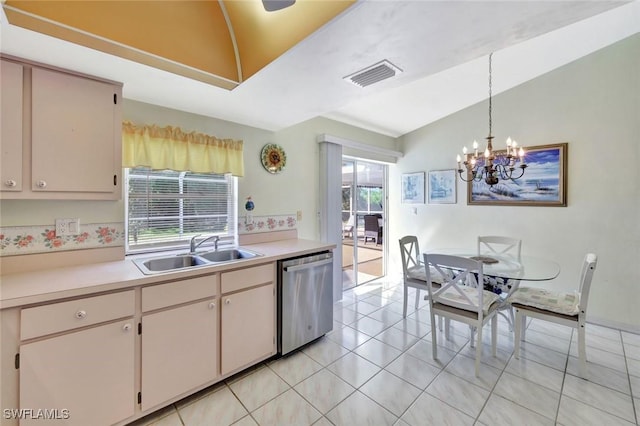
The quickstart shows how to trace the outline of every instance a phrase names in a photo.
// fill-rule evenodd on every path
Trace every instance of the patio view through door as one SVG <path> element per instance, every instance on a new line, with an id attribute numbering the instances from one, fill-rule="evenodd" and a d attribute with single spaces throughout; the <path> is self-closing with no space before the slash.
<path id="1" fill-rule="evenodd" d="M 387 165 L 369 162 L 343 156 L 342 171 L 342 263 L 343 289 L 348 289 L 380 277 L 384 275 L 385 243 L 385 237 L 384 223 L 386 208 L 386 181 Z"/>

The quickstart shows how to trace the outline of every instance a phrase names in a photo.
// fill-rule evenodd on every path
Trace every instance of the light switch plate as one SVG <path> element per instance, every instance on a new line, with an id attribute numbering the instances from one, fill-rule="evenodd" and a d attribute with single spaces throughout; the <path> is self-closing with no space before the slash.
<path id="1" fill-rule="evenodd" d="M 56 236 L 70 236 L 79 234 L 80 226 L 79 218 L 67 218 L 63 219 L 55 219 L 56 231 Z"/>
<path id="2" fill-rule="evenodd" d="M 297 221 L 301 221 L 302 219 L 302 211 L 300 210 L 298 210 L 296 215 L 296 219 Z"/>

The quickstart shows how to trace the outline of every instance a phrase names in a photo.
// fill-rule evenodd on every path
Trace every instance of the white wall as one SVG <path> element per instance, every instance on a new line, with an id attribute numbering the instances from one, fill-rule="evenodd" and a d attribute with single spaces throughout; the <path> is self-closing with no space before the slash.
<path id="1" fill-rule="evenodd" d="M 504 148 L 504 142 L 509 135 L 527 147 L 568 141 L 568 207 L 467 206 L 465 184 L 458 182 L 458 200 L 456 205 L 419 205 L 417 215 L 412 214 L 410 205 L 400 205 L 400 177 L 402 173 L 456 168 L 455 156 L 475 139 L 482 145 L 488 132 L 488 102 L 475 105 L 402 137 L 404 156 L 390 172 L 390 241 L 396 241 L 405 234 L 418 234 L 421 249 L 444 247 L 474 247 L 476 237 L 481 234 L 509 235 L 523 239 L 523 254 L 554 259 L 562 266 L 560 277 L 543 285 L 568 291 L 578 284 L 580 264 L 586 252 L 593 251 L 599 255 L 588 311 L 590 320 L 640 331 L 640 274 L 638 267 L 640 248 L 640 178 L 638 168 L 640 157 L 640 35 L 636 35 L 508 91 L 493 98 L 494 145 Z M 392 269 L 397 271 L 400 256 L 391 244 Z M 494 69 L 494 81 L 509 69 Z"/>
<path id="2" fill-rule="evenodd" d="M 55 225 L 55 218 L 80 218 L 80 224 L 124 222 L 124 209 L 122 201 L 99 201 L 23 200 L 1 200 L 0 205 L 0 226 L 6 227 L 40 225 Z"/>
<path id="3" fill-rule="evenodd" d="M 265 173 L 252 173 L 257 178 L 246 183 L 245 190 L 257 191 L 256 195 L 264 198 L 264 203 L 274 209 L 290 208 L 286 211 L 303 210 L 303 219 L 299 224 L 299 236 L 303 238 L 318 239 L 320 235 L 318 214 L 319 210 L 319 145 L 316 140 L 317 136 L 324 133 L 343 138 L 393 150 L 397 150 L 395 139 L 323 118 L 315 118 L 278 132 L 274 136 L 274 141 L 282 145 L 288 153 L 288 161 L 286 169 L 282 173 L 282 180 L 280 184 L 271 176 L 264 177 Z M 245 149 L 245 168 L 249 163 L 247 159 L 247 149 Z"/>

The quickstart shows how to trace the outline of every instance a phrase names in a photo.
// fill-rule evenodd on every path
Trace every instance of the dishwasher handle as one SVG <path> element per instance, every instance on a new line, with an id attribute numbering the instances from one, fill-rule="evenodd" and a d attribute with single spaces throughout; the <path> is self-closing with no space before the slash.
<path id="1" fill-rule="evenodd" d="M 284 272 L 292 272 L 309 269 L 312 268 L 319 266 L 328 264 L 333 262 L 333 258 L 329 258 L 324 260 L 308 263 L 297 265 L 292 266 L 288 266 L 283 268 Z"/>

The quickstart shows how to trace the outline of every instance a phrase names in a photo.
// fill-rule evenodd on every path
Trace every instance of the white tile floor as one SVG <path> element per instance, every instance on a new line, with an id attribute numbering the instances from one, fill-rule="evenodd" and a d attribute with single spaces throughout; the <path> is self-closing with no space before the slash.
<path id="1" fill-rule="evenodd" d="M 318 341 L 288 356 L 261 364 L 247 373 L 236 376 L 138 421 L 136 425 L 174 426 L 225 425 L 431 425 L 637 425 L 640 418 L 640 335 L 589 324 L 587 328 L 588 381 L 577 377 L 577 339 L 571 329 L 543 321 L 530 320 L 520 361 L 513 358 L 513 336 L 503 318 L 499 319 L 498 353 L 494 359 L 490 353 L 488 331 L 480 379 L 474 376 L 474 351 L 468 344 L 468 326 L 452 322 L 453 332 L 449 341 L 438 335 L 438 360 L 432 358 L 428 302 L 422 301 L 417 311 L 410 306 L 407 318 L 402 319 L 402 285 L 378 282 L 345 292 L 343 300 L 337 303 L 334 310 L 334 330 Z"/>

